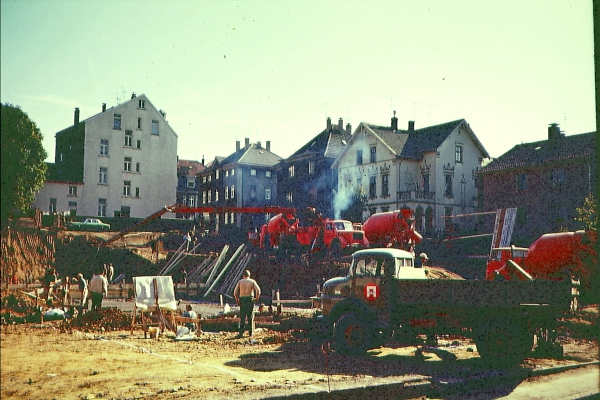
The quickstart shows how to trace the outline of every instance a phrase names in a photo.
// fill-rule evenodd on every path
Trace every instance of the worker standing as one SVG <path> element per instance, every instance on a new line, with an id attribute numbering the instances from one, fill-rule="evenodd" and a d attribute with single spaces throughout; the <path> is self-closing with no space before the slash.
<path id="1" fill-rule="evenodd" d="M 425 253 L 420 253 L 419 257 L 420 259 L 420 267 L 422 268 L 426 267 L 429 260 L 427 254 Z"/>
<path id="2" fill-rule="evenodd" d="M 94 275 L 89 282 L 88 289 L 91 295 L 92 303 L 92 310 L 99 310 L 101 306 L 104 295 L 108 295 L 108 282 L 105 276 L 104 270 L 100 270 L 99 273 Z"/>
<path id="3" fill-rule="evenodd" d="M 244 270 L 242 279 L 238 281 L 234 290 L 234 296 L 237 303 L 240 307 L 240 322 L 238 338 L 242 338 L 246 329 L 245 322 L 247 318 L 249 336 L 253 336 L 254 316 L 254 303 L 260 298 L 261 290 L 256 281 L 250 278 L 250 270 Z"/>

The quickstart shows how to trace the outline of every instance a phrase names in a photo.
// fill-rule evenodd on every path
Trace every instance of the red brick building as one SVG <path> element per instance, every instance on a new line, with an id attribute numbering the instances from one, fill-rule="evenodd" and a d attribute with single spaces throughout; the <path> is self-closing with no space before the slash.
<path id="1" fill-rule="evenodd" d="M 560 130 L 558 124 L 551 124 L 548 129 L 548 140 L 519 144 L 481 169 L 479 173 L 481 185 L 481 197 L 483 211 L 491 211 L 501 208 L 518 207 L 517 220 L 513 236 L 515 242 L 538 238 L 542 233 L 581 229 L 581 224 L 573 219 L 577 216 L 576 208 L 582 206 L 585 198 L 596 191 L 596 147 L 595 132 L 566 136 Z M 529 243 L 519 243 L 525 245 Z"/>

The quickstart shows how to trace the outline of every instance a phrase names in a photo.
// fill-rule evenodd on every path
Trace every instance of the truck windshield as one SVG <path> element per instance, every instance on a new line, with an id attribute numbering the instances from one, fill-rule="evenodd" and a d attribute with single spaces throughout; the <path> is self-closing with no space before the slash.
<path id="1" fill-rule="evenodd" d="M 384 276 L 385 268 L 394 268 L 395 264 L 393 259 L 385 257 L 374 257 L 366 257 L 358 259 L 354 259 L 351 267 L 351 271 L 352 275 L 357 276 L 368 276 L 373 277 Z"/>
<path id="2" fill-rule="evenodd" d="M 335 226 L 336 230 L 353 230 L 352 225 L 350 222 L 346 221 L 337 221 L 336 223 L 335 221 Z"/>

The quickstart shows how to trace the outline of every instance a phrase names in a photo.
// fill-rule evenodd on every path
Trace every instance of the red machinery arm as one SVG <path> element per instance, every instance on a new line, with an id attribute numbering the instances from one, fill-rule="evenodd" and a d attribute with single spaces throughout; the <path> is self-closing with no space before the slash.
<path id="1" fill-rule="evenodd" d="M 130 227 L 125 229 L 102 244 L 104 247 L 121 238 L 136 228 L 152 220 L 160 217 L 167 212 L 174 213 L 222 213 L 226 212 L 247 213 L 295 213 L 297 209 L 289 207 L 270 206 L 260 207 L 191 207 L 179 205 L 174 205 L 170 206 L 166 206 Z"/>

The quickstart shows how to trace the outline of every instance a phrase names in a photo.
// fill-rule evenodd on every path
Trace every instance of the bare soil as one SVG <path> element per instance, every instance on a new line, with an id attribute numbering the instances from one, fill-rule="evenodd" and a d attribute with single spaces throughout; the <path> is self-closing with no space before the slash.
<path id="1" fill-rule="evenodd" d="M 195 341 L 177 341 L 171 333 L 160 336 L 156 339 L 144 338 L 143 331 L 136 329 L 131 336 L 129 329 L 105 331 L 101 328 L 75 329 L 61 321 L 2 326 L 1 337 L 1 398 L 71 399 L 106 398 L 110 399 L 233 398 L 261 398 L 318 393 L 370 386 L 398 384 L 405 388 L 415 385 L 450 381 L 494 373 L 481 363 L 474 344 L 465 339 L 442 337 L 437 348 L 422 348 L 424 352 L 416 352 L 417 347 L 390 343 L 363 356 L 345 356 L 330 351 L 326 343 L 308 339 L 311 325 L 306 317 L 293 316 L 278 322 L 260 325 L 253 338 L 236 339 L 234 330 L 223 326 L 221 331 L 199 333 Z M 562 359 L 529 358 L 518 368 L 523 380 L 538 370 L 599 360 L 597 341 L 565 336 L 562 340 L 566 352 Z M 411 398 L 400 394 L 395 397 Z"/>

